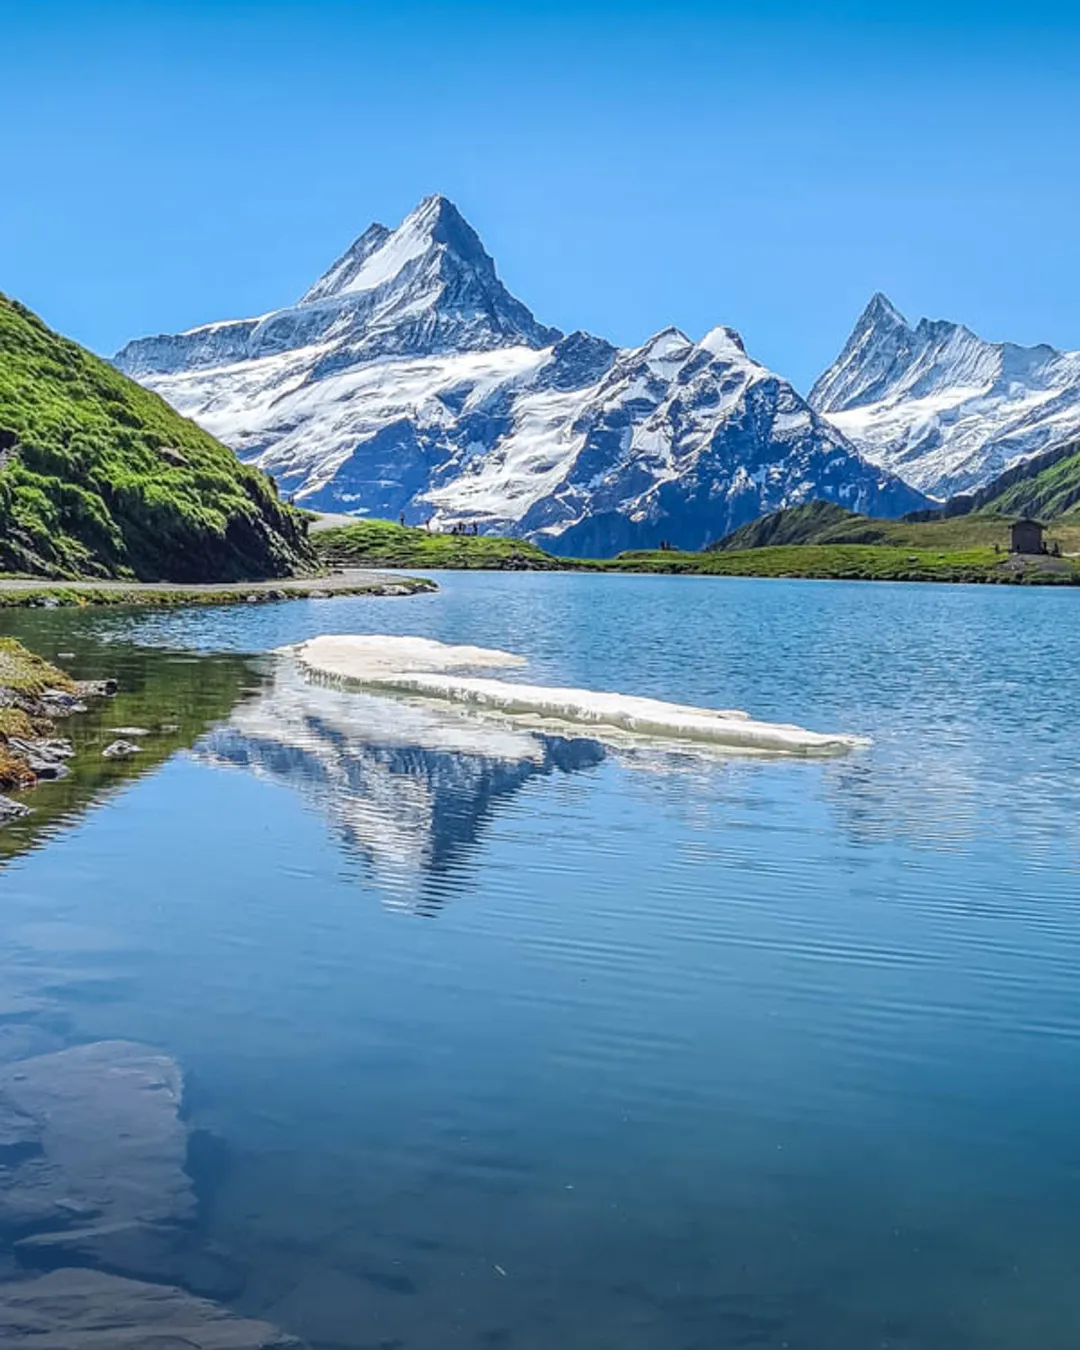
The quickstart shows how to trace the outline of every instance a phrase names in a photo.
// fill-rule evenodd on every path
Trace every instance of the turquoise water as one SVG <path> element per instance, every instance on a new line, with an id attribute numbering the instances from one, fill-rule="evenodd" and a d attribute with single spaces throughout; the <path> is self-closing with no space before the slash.
<path id="1" fill-rule="evenodd" d="M 1080 595 L 1012 589 L 529 574 L 450 574 L 430 598 L 341 599 L 177 613 L 7 614 L 2 627 L 84 671 L 159 682 L 158 703 L 182 703 L 190 750 L 165 746 L 146 771 L 57 806 L 0 872 L 0 998 L 69 1041 L 122 1035 L 164 1046 L 188 1073 L 191 1120 L 222 1140 L 225 1160 L 206 1206 L 207 1231 L 247 1272 L 236 1301 L 326 1350 L 384 1347 L 663 1348 L 761 1346 L 799 1350 L 1072 1350 L 1080 1340 L 1080 774 L 1075 673 L 1080 667 Z M 530 678 L 697 702 L 874 737 L 871 749 L 832 762 L 729 761 L 616 749 L 573 733 L 546 734 L 528 761 L 387 720 L 361 696 L 298 688 L 252 655 L 322 632 L 402 632 L 510 648 L 530 656 Z"/>

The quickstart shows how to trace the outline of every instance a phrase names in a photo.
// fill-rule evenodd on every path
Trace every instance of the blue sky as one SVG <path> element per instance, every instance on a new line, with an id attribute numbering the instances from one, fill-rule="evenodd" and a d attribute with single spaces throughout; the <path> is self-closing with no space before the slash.
<path id="1" fill-rule="evenodd" d="M 506 282 L 544 321 L 634 344 L 670 322 L 696 337 L 719 322 L 740 328 L 752 353 L 806 387 L 834 354 L 870 293 L 882 288 L 906 314 L 961 319 L 988 337 L 1080 347 L 1080 15 L 1053 0 L 1038 6 L 952 0 L 898 4 L 486 3 L 123 3 L 0 0 L 5 118 L 0 284 L 62 330 L 106 354 L 131 337 L 274 308 L 295 298 L 373 218 L 392 225 L 431 190 L 451 196 L 482 235 Z"/>

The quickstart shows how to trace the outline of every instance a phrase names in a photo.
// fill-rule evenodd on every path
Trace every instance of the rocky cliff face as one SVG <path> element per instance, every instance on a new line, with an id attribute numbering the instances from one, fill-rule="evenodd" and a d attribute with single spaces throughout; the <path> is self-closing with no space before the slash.
<path id="1" fill-rule="evenodd" d="M 820 496 L 874 514 L 896 514 L 926 505 L 922 494 L 869 463 L 784 380 L 752 360 L 735 331 L 719 327 L 697 343 L 669 327 L 638 348 L 622 349 L 584 332 L 566 336 L 542 324 L 504 288 L 477 235 L 445 197 L 425 200 L 395 231 L 373 224 L 294 306 L 262 316 L 129 343 L 115 362 L 265 470 L 303 504 L 319 509 L 397 517 L 528 534 L 555 551 L 599 554 L 667 541 L 697 548 L 764 512 Z"/>

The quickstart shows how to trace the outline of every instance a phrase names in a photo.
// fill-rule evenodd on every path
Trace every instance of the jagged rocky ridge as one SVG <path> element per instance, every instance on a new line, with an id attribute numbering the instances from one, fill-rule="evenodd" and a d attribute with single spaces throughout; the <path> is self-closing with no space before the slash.
<path id="1" fill-rule="evenodd" d="M 1030 347 L 984 341 L 965 326 L 922 318 L 914 328 L 880 292 L 872 298 L 835 363 L 817 379 L 808 401 L 871 462 L 894 473 L 925 492 L 941 498 L 980 488 L 1019 462 L 1080 434 L 1080 352 L 1061 352 L 1046 344 Z"/>
<path id="2" fill-rule="evenodd" d="M 668 540 L 681 547 L 698 548 L 765 512 L 818 497 L 839 502 L 853 510 L 891 516 L 927 505 L 924 496 L 888 472 L 872 466 L 785 381 L 748 356 L 737 333 L 721 326 L 696 343 L 672 327 L 630 350 L 578 331 L 568 336 L 542 325 L 503 286 L 477 235 L 449 201 L 428 198 L 394 232 L 373 224 L 294 306 L 265 315 L 132 342 L 117 355 L 115 363 L 262 468 L 302 504 L 317 509 L 434 521 L 441 529 L 462 521 L 487 531 L 524 533 L 555 552 L 600 555 Z"/>

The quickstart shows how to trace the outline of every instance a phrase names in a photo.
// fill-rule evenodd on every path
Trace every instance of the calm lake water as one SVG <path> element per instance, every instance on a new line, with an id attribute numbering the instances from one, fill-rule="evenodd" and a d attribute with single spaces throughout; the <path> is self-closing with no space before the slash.
<path id="1" fill-rule="evenodd" d="M 224 1144 L 205 1214 L 208 1232 L 248 1270 L 238 1303 L 325 1349 L 625 1350 L 1076 1350 L 1080 1335 L 1080 594 L 1013 589 L 528 574 L 449 574 L 430 598 L 329 600 L 169 613 L 5 612 L 0 626 L 81 674 L 118 673 L 126 693 L 78 731 L 92 746 L 125 722 L 176 728 L 149 739 L 142 759 L 37 792 L 38 813 L 6 833 L 0 883 L 0 1014 L 36 1020 L 67 1041 L 125 1036 L 165 1047 L 189 1075 L 191 1118 Z M 572 733 L 544 735 L 524 759 L 503 741 L 456 737 L 423 715 L 386 717 L 364 697 L 308 687 L 249 656 L 326 631 L 410 633 L 509 648 L 530 656 L 529 678 L 721 706 L 874 737 L 871 749 L 829 762 L 756 761 L 615 750 Z"/>

